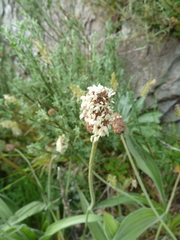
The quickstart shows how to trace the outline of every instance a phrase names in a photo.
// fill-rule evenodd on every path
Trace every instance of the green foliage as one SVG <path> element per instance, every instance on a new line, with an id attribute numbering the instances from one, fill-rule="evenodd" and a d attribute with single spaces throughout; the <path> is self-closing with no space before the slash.
<path id="1" fill-rule="evenodd" d="M 81 22 L 72 14 L 67 13 L 56 1 L 59 12 L 58 20 L 64 25 L 64 29 L 54 27 L 52 16 L 56 15 L 51 1 L 24 0 L 19 2 L 24 19 L 16 24 L 16 30 L 14 34 L 8 29 L 3 29 L 4 41 L 10 48 L 10 55 L 16 62 L 12 69 L 12 62 L 3 55 L 4 59 L 1 63 L 1 77 L 7 79 L 1 83 L 0 116 L 1 114 L 0 128 L 1 138 L 0 143 L 1 171 L 6 173 L 1 179 L 0 214 L 0 238 L 5 240 L 10 239 L 24 240 L 47 239 L 69 239 L 69 229 L 78 224 L 86 223 L 90 199 L 87 184 L 87 163 L 91 149 L 90 135 L 86 130 L 83 123 L 79 118 L 80 106 L 80 97 L 85 94 L 87 87 L 98 84 L 113 88 L 116 93 L 114 100 L 114 112 L 121 113 L 126 129 L 125 135 L 128 151 L 124 149 L 121 139 L 111 131 L 109 137 L 100 139 L 95 160 L 94 173 L 96 177 L 94 187 L 98 203 L 88 216 L 87 226 L 93 239 L 99 240 L 134 239 L 143 239 L 141 234 L 145 233 L 149 238 L 152 229 L 158 228 L 159 217 L 165 216 L 162 221 L 169 226 L 162 229 L 161 234 L 165 236 L 169 236 L 168 228 L 178 237 L 178 217 L 167 213 L 167 202 L 172 193 L 174 179 L 170 170 L 177 163 L 178 153 L 164 148 L 158 138 L 162 139 L 162 128 L 159 124 L 161 115 L 157 110 L 144 110 L 144 104 L 145 98 L 136 99 L 132 90 L 128 88 L 118 54 L 119 41 L 120 37 L 119 33 L 112 37 L 115 28 L 111 22 L 107 21 L 104 35 L 105 39 L 103 49 L 98 50 L 98 35 L 94 34 L 92 38 L 88 39 L 84 32 Z M 143 21 L 151 28 L 158 32 L 171 30 L 178 36 L 178 25 L 170 25 L 170 19 L 179 20 L 177 2 L 153 1 L 153 12 L 147 11 L 152 4 L 147 0 L 145 5 L 140 1 L 121 1 L 122 19 L 126 17 L 127 11 L 134 11 L 132 17 L 141 16 Z M 127 156 L 130 152 L 133 160 L 140 171 L 140 176 L 149 190 L 150 202 L 142 192 L 140 185 L 132 186 L 132 180 L 136 180 L 136 175 Z M 68 148 L 63 154 L 56 150 L 56 140 L 63 135 L 68 139 Z M 105 7 L 110 6 L 112 11 L 117 7 L 117 1 L 102 2 Z M 179 140 L 171 138 L 171 144 L 178 148 Z M 99 212 L 104 213 L 104 217 L 93 214 L 93 210 Z M 50 31 L 45 32 L 43 23 L 50 27 Z M 51 44 L 47 45 L 46 41 L 47 35 Z M 160 27 L 162 15 L 165 20 Z M 157 18 L 152 18 L 156 12 Z M 158 217 L 153 211 L 153 205 Z M 164 11 L 159 14 L 160 9 Z"/>

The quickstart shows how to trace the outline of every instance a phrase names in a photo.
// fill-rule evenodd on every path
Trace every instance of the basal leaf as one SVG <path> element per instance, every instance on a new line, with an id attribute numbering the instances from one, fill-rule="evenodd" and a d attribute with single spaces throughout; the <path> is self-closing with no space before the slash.
<path id="1" fill-rule="evenodd" d="M 125 217 L 120 226 L 113 240 L 135 240 L 144 232 L 150 227 L 154 225 L 154 224 L 159 221 L 151 209 L 142 208 L 130 214 L 126 217 Z"/>
<path id="2" fill-rule="evenodd" d="M 159 169 L 155 161 L 150 155 L 149 153 L 144 150 L 139 146 L 137 144 L 133 138 L 128 132 L 127 130 L 124 135 L 126 140 L 126 143 L 128 148 L 135 160 L 138 167 L 151 178 L 155 185 L 158 191 L 161 201 L 165 207 L 165 198 L 162 180 L 161 174 Z"/>
<path id="3" fill-rule="evenodd" d="M 108 239 L 105 233 L 104 234 L 104 230 L 101 222 L 98 222 L 94 223 L 88 223 L 88 226 L 92 234 L 94 239 L 99 240 L 108 240 Z M 85 214 L 88 208 L 89 204 L 83 193 L 79 188 L 78 191 L 80 198 L 81 203 L 83 211 L 84 211 Z M 92 214 L 92 211 L 91 212 Z"/>
<path id="4" fill-rule="evenodd" d="M 66 218 L 53 223 L 47 229 L 44 236 L 39 239 L 41 240 L 47 240 L 54 234 L 63 229 L 77 224 L 84 223 L 86 222 L 86 214 L 82 214 L 84 215 L 80 215 Z M 89 214 L 88 218 L 88 222 L 95 222 L 102 221 L 103 219 L 101 216 L 93 214 Z"/>
<path id="5" fill-rule="evenodd" d="M 104 212 L 104 228 L 105 232 L 110 240 L 113 239 L 113 238 L 115 235 L 118 229 L 120 224 L 118 224 L 120 223 L 116 221 L 113 216 L 106 212 Z"/>

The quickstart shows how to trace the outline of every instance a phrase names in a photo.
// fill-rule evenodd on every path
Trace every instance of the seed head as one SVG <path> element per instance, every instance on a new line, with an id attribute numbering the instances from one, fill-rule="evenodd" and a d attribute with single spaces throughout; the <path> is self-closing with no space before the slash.
<path id="1" fill-rule="evenodd" d="M 124 123 L 122 119 L 122 116 L 120 114 L 116 113 L 113 114 L 113 119 L 112 124 L 114 133 L 117 134 L 121 134 L 125 131 L 125 127 Z"/>
<path id="2" fill-rule="evenodd" d="M 93 133 L 93 134 L 90 139 L 92 141 L 98 141 L 99 137 L 107 135 L 108 136 L 109 135 L 109 131 L 108 130 L 110 127 L 112 122 L 113 112 L 110 105 L 114 102 L 110 99 L 115 93 L 113 90 L 103 86 L 99 84 L 98 86 L 92 85 L 94 86 L 88 87 L 88 93 L 84 96 L 81 97 L 82 102 L 81 107 L 82 112 L 80 116 L 80 119 L 84 119 L 84 123 L 86 127 L 88 132 Z"/>

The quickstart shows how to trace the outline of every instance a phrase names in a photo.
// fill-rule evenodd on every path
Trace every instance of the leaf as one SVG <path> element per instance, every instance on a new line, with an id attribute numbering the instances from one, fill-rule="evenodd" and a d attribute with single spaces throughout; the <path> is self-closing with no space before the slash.
<path id="1" fill-rule="evenodd" d="M 82 223 L 85 223 L 86 221 L 86 214 L 82 214 L 84 215 L 80 215 L 66 218 L 53 223 L 47 229 L 44 236 L 41 237 L 40 240 L 48 240 L 52 235 L 65 228 Z M 88 218 L 88 222 L 95 222 L 102 221 L 103 218 L 101 216 L 93 214 L 89 214 Z"/>
<path id="2" fill-rule="evenodd" d="M 126 217 L 125 217 L 120 226 L 113 240 L 135 240 L 147 229 L 153 225 L 157 222 L 158 222 L 158 218 L 156 217 L 151 209 L 142 208 L 130 214 Z"/>
<path id="3" fill-rule="evenodd" d="M 159 120 L 162 115 L 162 113 L 158 112 L 149 112 L 151 113 L 146 113 L 142 115 L 138 118 L 139 123 L 148 123 L 146 122 L 150 123 L 153 122 L 151 123 L 155 122 L 158 123 L 161 121 Z"/>
<path id="4" fill-rule="evenodd" d="M 152 157 L 150 156 L 148 152 L 147 152 L 137 145 L 135 141 L 132 136 L 131 137 L 127 130 L 124 135 L 126 140 L 127 146 L 129 150 L 133 156 L 135 160 L 138 167 L 151 178 L 155 185 L 157 189 L 161 200 L 164 206 L 165 206 L 165 197 L 162 180 L 161 174 L 159 169 L 156 163 Z"/>
<path id="5" fill-rule="evenodd" d="M 131 99 L 130 92 L 129 93 L 127 90 L 126 95 L 119 96 L 120 100 L 120 102 L 118 104 L 118 112 L 121 113 L 121 114 L 123 118 L 123 120 L 125 123 L 128 122 L 131 115 L 130 112 L 132 108 L 132 103 Z"/>
<path id="6" fill-rule="evenodd" d="M 18 207 L 10 198 L 5 195 L 0 193 L 0 198 L 6 203 L 13 213 L 12 212 L 12 216 L 14 213 L 18 208 Z"/>
<path id="7" fill-rule="evenodd" d="M 112 197 L 101 202 L 95 207 L 98 208 L 102 208 L 113 207 L 122 204 L 140 204 L 142 206 L 143 204 L 149 206 L 149 204 L 145 197 L 139 194 L 135 193 L 130 193 L 129 196 L 121 195 L 113 197 Z M 154 201 L 152 201 L 153 205 L 157 208 L 162 210 L 162 212 L 164 211 L 163 206 Z"/>
<path id="8" fill-rule="evenodd" d="M 41 236 L 42 236 L 42 232 L 39 231 L 35 229 L 33 229 L 29 227 L 24 224 L 21 224 L 23 225 L 10 227 L 4 232 L 1 232 L 0 237 L 1 240 L 7 240 L 11 239 L 20 240 L 35 240 Z"/>
<path id="9" fill-rule="evenodd" d="M 33 202 L 32 202 L 26 205 L 17 211 L 16 210 L 15 214 L 11 216 L 8 220 L 7 224 L 4 225 L 3 230 L 9 229 L 8 228 L 10 224 L 11 226 L 23 221 L 24 220 L 29 217 L 33 215 L 42 211 L 46 206 L 46 204 L 41 202 L 35 201 Z"/>
<path id="10" fill-rule="evenodd" d="M 137 113 L 140 113 L 143 108 L 145 99 L 146 98 L 142 98 L 142 97 L 138 99 L 135 105 L 135 106 Z"/>
<path id="11" fill-rule="evenodd" d="M 174 234 L 175 232 L 175 234 L 179 232 L 180 226 L 180 215 L 179 214 L 175 216 L 169 224 L 169 228 L 171 229 Z"/>
<path id="12" fill-rule="evenodd" d="M 118 229 L 120 224 L 108 213 L 106 212 L 104 212 L 104 228 L 107 235 L 109 239 L 113 239 L 113 238 L 115 235 Z"/>
<path id="13" fill-rule="evenodd" d="M 11 215 L 12 217 L 13 213 L 6 203 L 4 201 L 1 197 L 0 199 L 0 218 L 3 220 L 7 220 Z"/>
<path id="14" fill-rule="evenodd" d="M 105 235 L 103 227 L 101 223 L 102 222 L 99 222 L 95 223 L 88 223 L 88 226 L 92 234 L 94 239 L 99 240 L 108 240 L 107 236 Z M 86 199 L 83 193 L 79 188 L 78 191 L 79 194 L 82 207 L 84 213 L 86 213 L 88 208 L 89 204 Z M 93 211 L 89 212 L 92 213 L 92 212 Z"/>

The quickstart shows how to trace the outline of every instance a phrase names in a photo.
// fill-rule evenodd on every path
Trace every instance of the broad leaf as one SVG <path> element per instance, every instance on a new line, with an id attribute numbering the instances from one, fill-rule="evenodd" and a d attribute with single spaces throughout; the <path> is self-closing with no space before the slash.
<path id="1" fill-rule="evenodd" d="M 155 215 L 151 209 L 142 208 L 128 215 L 122 222 L 113 240 L 135 240 L 144 232 L 150 227 L 154 225 L 157 221 L 158 223 L 158 219 Z"/>
<path id="2" fill-rule="evenodd" d="M 109 239 L 113 239 L 113 238 L 115 235 L 119 227 L 120 223 L 115 220 L 114 217 L 109 214 L 110 213 L 104 212 L 104 228 L 105 232 L 107 235 Z"/>
<path id="3" fill-rule="evenodd" d="M 93 239 L 100 240 L 108 240 L 107 236 L 105 235 L 103 227 L 101 222 L 96 222 L 98 223 L 88 223 L 88 226 L 93 236 Z M 79 188 L 78 191 L 79 194 L 82 207 L 84 213 L 86 213 L 88 208 L 89 204 L 85 197 L 83 193 Z M 92 212 L 93 211 L 89 212 L 92 213 Z M 89 220 L 89 217 L 88 218 Z"/>
<path id="4" fill-rule="evenodd" d="M 165 197 L 164 192 L 161 175 L 160 171 L 156 163 L 152 157 L 150 156 L 148 152 L 147 152 L 137 145 L 135 141 L 131 135 L 126 131 L 124 135 L 126 140 L 127 146 L 129 150 L 133 156 L 135 160 L 138 167 L 152 179 L 157 189 L 161 200 L 164 206 L 165 206 Z"/>
<path id="5" fill-rule="evenodd" d="M 41 202 L 35 201 L 26 205 L 17 211 L 16 211 L 14 215 L 13 215 L 8 219 L 7 224 L 6 223 L 3 227 L 3 230 L 5 230 L 9 228 L 9 226 L 11 226 L 23 221 L 24 220 L 29 217 L 33 215 L 42 211 L 46 206 L 46 204 Z"/>
<path id="6" fill-rule="evenodd" d="M 41 236 L 42 236 L 42 232 L 39 231 L 31 228 L 23 224 L 19 226 L 17 226 L 9 227 L 5 232 L 1 232 L 0 237 L 1 240 L 7 240 L 11 239 L 20 240 L 35 240 Z"/>
<path id="7" fill-rule="evenodd" d="M 13 213 L 6 203 L 4 201 L 1 197 L 0 199 L 0 218 L 3 220 L 7 220 L 11 215 L 12 217 Z"/>
<path id="8" fill-rule="evenodd" d="M 162 115 L 162 113 L 158 112 L 152 112 L 150 113 L 146 113 L 142 115 L 138 118 L 138 122 L 141 123 L 148 123 L 146 122 L 150 123 L 153 122 L 151 123 L 155 122 L 158 123 L 161 121 L 159 120 Z"/>
<path id="9" fill-rule="evenodd" d="M 41 237 L 40 240 L 48 240 L 51 236 L 59 231 L 60 231 L 65 228 L 82 223 L 85 223 L 86 221 L 86 214 L 82 215 L 80 215 L 66 218 L 53 223 L 47 229 L 44 236 Z M 95 222 L 102 221 L 103 219 L 102 217 L 94 214 L 89 214 L 88 218 L 88 222 Z"/>

